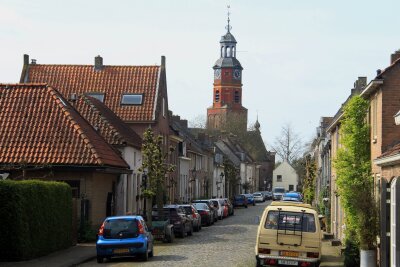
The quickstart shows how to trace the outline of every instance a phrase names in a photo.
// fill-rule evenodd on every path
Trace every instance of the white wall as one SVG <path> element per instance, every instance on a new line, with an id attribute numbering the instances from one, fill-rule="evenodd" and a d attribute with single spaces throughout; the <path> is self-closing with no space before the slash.
<path id="1" fill-rule="evenodd" d="M 298 176 L 295 170 L 288 162 L 285 161 L 279 165 L 273 172 L 273 180 L 272 184 L 273 188 L 276 187 L 284 187 L 288 192 L 289 188 L 289 185 L 293 185 L 293 191 L 297 191 L 298 180 Z M 282 175 L 282 182 L 278 182 L 277 179 L 278 175 Z"/>

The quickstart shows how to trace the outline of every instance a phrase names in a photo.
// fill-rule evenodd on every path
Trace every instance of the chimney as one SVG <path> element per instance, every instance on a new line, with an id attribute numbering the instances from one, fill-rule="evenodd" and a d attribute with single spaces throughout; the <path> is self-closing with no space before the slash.
<path id="1" fill-rule="evenodd" d="M 398 50 L 394 52 L 391 56 L 391 62 L 389 63 L 393 64 L 396 60 L 400 58 L 400 50 Z"/>
<path id="2" fill-rule="evenodd" d="M 365 88 L 367 84 L 367 77 L 358 77 L 358 79 L 356 80 L 354 88 L 358 91 L 361 92 L 364 88 L 365 90 Z"/>
<path id="3" fill-rule="evenodd" d="M 102 70 L 104 66 L 103 65 L 103 59 L 99 54 L 96 58 L 95 56 L 95 61 L 94 68 L 97 72 L 98 71 Z"/>
<path id="4" fill-rule="evenodd" d="M 31 65 L 36 65 L 36 59 L 31 59 Z"/>
<path id="5" fill-rule="evenodd" d="M 188 121 L 186 120 L 180 120 L 179 122 L 181 126 L 185 128 L 185 129 L 188 128 Z"/>
<path id="6" fill-rule="evenodd" d="M 163 70 L 164 68 L 165 70 L 166 60 L 165 56 L 161 56 L 161 67 Z"/>
<path id="7" fill-rule="evenodd" d="M 29 65 L 29 56 L 30 55 L 24 54 L 23 59 L 24 57 L 24 65 Z"/>

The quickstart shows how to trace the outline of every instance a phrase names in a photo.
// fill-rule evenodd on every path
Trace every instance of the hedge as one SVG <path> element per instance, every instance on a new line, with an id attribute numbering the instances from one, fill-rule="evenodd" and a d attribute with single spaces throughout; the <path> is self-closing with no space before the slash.
<path id="1" fill-rule="evenodd" d="M 72 232 L 72 205 L 71 188 L 65 183 L 40 181 L 36 180 L 16 181 L 7 180 L 5 181 L 0 181 L 0 261 L 12 261 L 25 260 L 45 255 L 57 250 L 69 247 L 72 243 L 71 230 Z"/>

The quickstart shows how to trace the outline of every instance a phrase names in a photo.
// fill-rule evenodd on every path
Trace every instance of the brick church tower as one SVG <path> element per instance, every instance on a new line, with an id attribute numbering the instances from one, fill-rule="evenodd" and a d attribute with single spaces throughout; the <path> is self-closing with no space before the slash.
<path id="1" fill-rule="evenodd" d="M 231 29 L 229 15 L 228 18 L 227 33 L 221 38 L 220 45 L 220 57 L 213 66 L 214 72 L 213 105 L 207 109 L 207 128 L 211 130 L 221 130 L 228 129 L 225 127 L 229 124 L 238 130 L 246 131 L 247 125 L 247 109 L 242 106 L 242 72 L 243 68 L 236 57 L 236 40 L 230 31 Z"/>

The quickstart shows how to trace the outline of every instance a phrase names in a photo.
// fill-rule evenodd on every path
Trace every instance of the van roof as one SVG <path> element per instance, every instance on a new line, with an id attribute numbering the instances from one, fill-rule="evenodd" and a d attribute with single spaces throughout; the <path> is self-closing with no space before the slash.
<path id="1" fill-rule="evenodd" d="M 272 206 L 276 207 L 280 206 L 289 207 L 297 208 L 295 207 L 300 207 L 310 209 L 315 211 L 311 205 L 309 204 L 297 202 L 288 202 L 278 201 L 274 201 L 269 205 Z"/>

